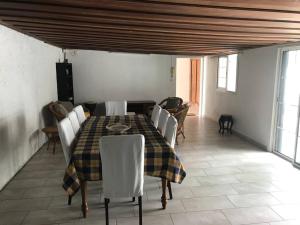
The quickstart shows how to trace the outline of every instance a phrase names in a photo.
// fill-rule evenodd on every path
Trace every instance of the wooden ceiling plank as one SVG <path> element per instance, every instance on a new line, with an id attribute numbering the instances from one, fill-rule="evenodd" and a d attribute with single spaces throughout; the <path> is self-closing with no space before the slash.
<path id="1" fill-rule="evenodd" d="M 138 12 L 153 14 L 196 16 L 201 16 L 221 18 L 232 18 L 248 20 L 284 21 L 300 22 L 299 14 L 294 12 L 274 11 L 256 9 L 245 9 L 216 7 L 212 5 L 208 6 L 183 5 L 175 4 L 164 4 L 164 6 L 160 3 L 148 1 L 137 1 L 99 0 L 92 5 L 88 6 L 89 2 L 85 2 L 84 5 L 77 7 L 82 10 L 83 6 L 93 8 L 117 11 Z M 34 9 L 38 10 L 42 4 L 47 8 L 53 6 L 58 7 L 66 11 L 72 6 L 75 6 L 77 1 L 70 0 L 65 1 L 45 0 L 41 2 L 40 0 L 33 0 L 29 1 L 3 1 L 0 3 L 0 7 L 20 8 L 24 10 L 29 9 Z"/>
<path id="2" fill-rule="evenodd" d="M 58 25 L 78 27 L 101 28 L 101 24 L 108 25 L 120 25 L 129 27 L 146 28 L 148 27 L 153 28 L 173 28 L 187 30 L 217 31 L 223 31 L 236 33 L 241 33 L 245 32 L 259 34 L 283 34 L 300 35 L 300 29 L 291 29 L 273 28 L 251 27 L 235 26 L 213 25 L 191 24 L 182 23 L 158 22 L 150 22 L 141 20 L 137 21 L 120 19 L 109 18 L 101 18 L 98 23 L 98 20 L 86 22 L 87 21 L 80 21 L 79 18 L 76 20 L 59 20 L 56 15 L 52 15 L 51 19 L 48 18 L 51 14 L 46 18 L 40 15 L 37 17 L 33 17 L 31 13 L 25 16 L 15 15 L 18 12 L 13 11 L 12 15 L 6 15 L 10 13 L 8 13 L 0 9 L 0 18 L 8 23 L 21 22 L 27 22 L 36 23 L 41 25 L 46 24 Z"/>

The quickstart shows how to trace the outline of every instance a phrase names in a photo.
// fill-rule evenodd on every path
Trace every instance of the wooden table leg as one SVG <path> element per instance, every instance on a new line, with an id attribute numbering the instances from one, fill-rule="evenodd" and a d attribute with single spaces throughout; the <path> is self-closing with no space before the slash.
<path id="1" fill-rule="evenodd" d="M 164 178 L 161 179 L 162 185 L 162 194 L 161 198 L 162 208 L 165 209 L 167 204 L 166 192 L 167 180 Z"/>
<path id="2" fill-rule="evenodd" d="M 87 202 L 86 200 L 86 196 L 87 182 L 82 180 L 80 180 L 81 195 L 82 197 L 82 207 L 81 205 L 82 209 L 83 216 L 85 219 L 87 214 L 88 208 Z"/>

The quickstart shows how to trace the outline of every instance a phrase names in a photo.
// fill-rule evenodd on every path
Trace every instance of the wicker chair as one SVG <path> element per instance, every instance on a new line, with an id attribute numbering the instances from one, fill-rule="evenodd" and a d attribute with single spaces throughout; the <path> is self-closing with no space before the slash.
<path id="1" fill-rule="evenodd" d="M 177 139 L 180 134 L 182 135 L 185 140 L 184 129 L 184 122 L 188 112 L 190 106 L 188 105 L 190 104 L 185 104 L 183 105 L 182 105 L 178 111 L 174 114 L 174 117 L 177 119 L 178 125 L 176 137 L 176 144 L 178 144 L 178 143 Z"/>
<path id="2" fill-rule="evenodd" d="M 182 106 L 183 100 L 181 98 L 177 97 L 169 97 L 165 99 L 161 102 L 158 104 L 164 109 L 165 109 L 171 113 L 176 113 L 181 106 Z"/>

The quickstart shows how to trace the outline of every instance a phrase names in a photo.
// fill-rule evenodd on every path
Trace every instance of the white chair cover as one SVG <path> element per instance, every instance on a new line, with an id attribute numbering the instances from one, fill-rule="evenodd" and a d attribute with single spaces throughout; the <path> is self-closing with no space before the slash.
<path id="1" fill-rule="evenodd" d="M 69 164 L 71 156 L 71 151 L 74 139 L 75 139 L 75 135 L 70 121 L 68 118 L 65 118 L 59 122 L 58 125 L 59 136 L 61 141 L 64 155 L 67 165 Z"/>
<path id="2" fill-rule="evenodd" d="M 106 112 L 106 116 L 120 115 L 119 116 L 127 115 L 127 101 L 107 101 L 105 102 Z"/>
<path id="3" fill-rule="evenodd" d="M 77 105 L 79 106 L 76 106 L 73 110 L 76 114 L 79 122 L 81 126 L 84 122 L 85 122 L 86 118 L 83 108 L 81 105 Z"/>
<path id="4" fill-rule="evenodd" d="M 75 135 L 77 135 L 78 131 L 80 130 L 80 126 L 76 113 L 73 111 L 69 113 L 68 116 L 68 117 L 70 121 Z"/>
<path id="5" fill-rule="evenodd" d="M 158 124 L 158 129 L 160 132 L 162 136 L 164 136 L 167 122 L 169 117 L 170 117 L 170 113 L 167 111 L 168 110 L 162 109 L 160 113 Z"/>
<path id="6" fill-rule="evenodd" d="M 168 119 L 166 126 L 165 136 L 164 134 L 164 136 L 171 147 L 173 148 L 175 147 L 176 137 L 177 128 L 178 124 L 176 118 L 174 116 L 170 116 Z"/>
<path id="7" fill-rule="evenodd" d="M 139 134 L 133 135 L 125 135 L 103 136 L 100 140 L 100 151 L 102 166 L 103 189 L 103 193 L 105 198 L 116 197 L 138 197 L 143 195 L 144 171 L 144 145 L 145 143 L 144 136 Z"/>
<path id="8" fill-rule="evenodd" d="M 155 105 L 152 112 L 151 119 L 155 128 L 157 128 L 160 114 L 162 109 L 159 105 Z"/>

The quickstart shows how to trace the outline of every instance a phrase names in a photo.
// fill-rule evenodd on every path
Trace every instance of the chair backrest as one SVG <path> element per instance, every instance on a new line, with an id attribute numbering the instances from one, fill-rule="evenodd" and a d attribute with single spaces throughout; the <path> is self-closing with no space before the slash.
<path id="1" fill-rule="evenodd" d="M 162 109 L 160 114 L 158 123 L 158 127 L 157 127 L 160 132 L 162 136 L 164 136 L 166 127 L 167 121 L 170 116 L 170 114 L 167 110 L 163 109 Z"/>
<path id="2" fill-rule="evenodd" d="M 175 146 L 176 137 L 177 129 L 178 124 L 176 118 L 174 116 L 170 116 L 168 119 L 166 127 L 165 135 L 164 136 L 171 147 L 174 148 Z"/>
<path id="3" fill-rule="evenodd" d="M 75 135 L 72 127 L 71 122 L 68 118 L 65 118 L 58 123 L 58 129 L 59 135 L 61 142 L 64 155 L 67 165 L 70 163 L 72 149 L 75 138 Z"/>
<path id="4" fill-rule="evenodd" d="M 64 106 L 56 102 L 51 102 L 48 104 L 48 108 L 49 110 L 56 119 L 57 121 L 61 121 L 62 119 L 66 118 L 66 117 L 68 113 L 68 112 L 64 107 Z"/>
<path id="5" fill-rule="evenodd" d="M 189 105 L 188 104 L 184 104 L 178 112 L 174 115 L 177 120 L 178 124 L 178 128 L 181 128 L 182 127 L 186 117 L 189 109 Z"/>
<path id="6" fill-rule="evenodd" d="M 181 106 L 183 102 L 182 98 L 178 97 L 169 97 L 165 99 L 159 104 L 162 108 L 169 110 L 167 109 L 176 109 Z"/>
<path id="7" fill-rule="evenodd" d="M 153 109 L 151 117 L 151 121 L 152 121 L 155 128 L 157 128 L 158 124 L 159 117 L 162 109 L 159 105 L 155 105 Z"/>
<path id="8" fill-rule="evenodd" d="M 68 116 L 68 117 L 70 121 L 75 135 L 77 135 L 77 134 L 80 129 L 80 124 L 77 117 L 76 113 L 73 111 L 69 113 Z"/>
<path id="9" fill-rule="evenodd" d="M 79 106 L 76 106 L 73 110 L 76 114 L 79 122 L 80 124 L 80 125 L 85 122 L 86 118 L 83 108 L 80 104 Z"/>
<path id="10" fill-rule="evenodd" d="M 127 101 L 107 101 L 105 102 L 106 112 L 106 116 L 118 115 L 123 116 L 123 115 L 127 115 Z"/>
<path id="11" fill-rule="evenodd" d="M 100 151 L 102 166 L 103 190 L 104 197 L 108 198 L 113 197 L 137 197 L 143 195 L 144 171 L 144 149 L 145 141 L 144 136 L 139 134 L 133 135 L 123 135 L 103 136 L 100 140 Z"/>

